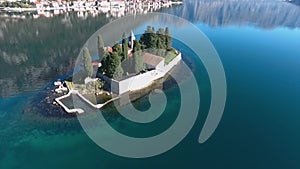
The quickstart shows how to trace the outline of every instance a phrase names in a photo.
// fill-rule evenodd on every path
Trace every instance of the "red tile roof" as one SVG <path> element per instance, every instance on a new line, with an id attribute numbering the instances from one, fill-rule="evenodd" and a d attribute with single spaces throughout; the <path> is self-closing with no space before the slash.
<path id="1" fill-rule="evenodd" d="M 112 47 L 105 47 L 104 50 L 109 52 L 110 53 L 114 52 L 113 51 Z"/>
<path id="2" fill-rule="evenodd" d="M 95 61 L 93 63 L 92 61 L 92 66 L 98 66 L 99 62 Z"/>

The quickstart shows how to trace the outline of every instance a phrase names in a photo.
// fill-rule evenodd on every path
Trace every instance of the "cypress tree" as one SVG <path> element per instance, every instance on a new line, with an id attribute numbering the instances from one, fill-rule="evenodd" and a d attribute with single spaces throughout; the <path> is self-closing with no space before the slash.
<path id="1" fill-rule="evenodd" d="M 105 51 L 104 50 L 104 43 L 101 35 L 99 33 L 98 38 L 98 52 L 99 60 L 100 60 L 105 56 L 103 56 Z"/>
<path id="2" fill-rule="evenodd" d="M 170 31 L 168 27 L 166 27 L 165 30 L 165 39 L 166 37 L 165 41 L 166 47 L 167 50 L 171 50 L 172 46 L 172 38 L 170 34 Z"/>
<path id="3" fill-rule="evenodd" d="M 83 50 L 83 51 L 84 67 L 88 77 L 91 77 L 93 73 L 92 59 L 90 55 L 89 51 L 87 47 L 86 46 Z"/>
<path id="4" fill-rule="evenodd" d="M 147 28 L 145 32 L 146 33 L 154 33 L 154 27 L 150 26 L 147 26 Z"/>
<path id="5" fill-rule="evenodd" d="M 117 79 L 123 76 L 124 72 L 123 67 L 122 69 L 121 63 L 120 65 L 116 67 L 113 77 L 115 79 Z"/>
<path id="6" fill-rule="evenodd" d="M 133 62 L 134 70 L 135 73 L 139 73 L 141 71 L 145 69 L 145 67 L 142 54 L 140 43 L 137 41 L 135 41 L 134 46 Z"/>
<path id="7" fill-rule="evenodd" d="M 165 46 L 164 42 L 162 38 L 158 37 L 157 40 L 157 47 L 155 51 L 152 53 L 158 55 L 159 56 L 163 56 L 165 53 Z"/>
<path id="8" fill-rule="evenodd" d="M 148 26 L 145 32 L 141 37 L 140 40 L 142 44 L 145 47 L 143 48 L 149 49 L 153 49 L 157 48 L 157 35 L 156 35 L 154 27 Z"/>
<path id="9" fill-rule="evenodd" d="M 122 48 L 121 48 L 119 43 L 117 42 L 116 41 L 113 47 L 112 46 L 113 52 L 116 52 L 119 58 L 122 59 Z"/>
<path id="10" fill-rule="evenodd" d="M 109 62 L 110 55 L 109 52 L 105 51 L 103 55 L 103 57 L 101 61 L 101 65 L 100 70 L 101 73 L 105 73 L 106 75 L 107 69 L 110 63 Z"/>
<path id="11" fill-rule="evenodd" d="M 156 34 L 157 34 L 157 40 L 156 38 L 157 43 L 156 46 L 157 44 L 157 49 L 166 49 L 166 43 L 165 32 L 163 28 L 159 28 L 159 29 Z"/>
<path id="12" fill-rule="evenodd" d="M 122 56 L 122 61 L 128 58 L 128 41 L 125 33 L 123 33 L 122 40 L 122 50 L 123 56 L 122 54 L 123 58 Z"/>
<path id="13" fill-rule="evenodd" d="M 120 58 L 117 52 L 115 50 L 111 55 L 108 60 L 109 65 L 107 67 L 107 71 L 106 75 L 111 78 L 115 75 L 117 77 L 118 77 L 122 76 L 123 72 L 123 69 L 121 69 L 121 62 Z M 118 68 L 119 66 L 120 68 Z"/>
<path id="14" fill-rule="evenodd" d="M 152 29 L 152 30 L 150 34 L 150 44 L 149 48 L 152 49 L 157 49 L 158 48 L 157 45 L 157 39 L 158 37 L 156 33 L 155 34 L 155 30 L 153 26 Z"/>

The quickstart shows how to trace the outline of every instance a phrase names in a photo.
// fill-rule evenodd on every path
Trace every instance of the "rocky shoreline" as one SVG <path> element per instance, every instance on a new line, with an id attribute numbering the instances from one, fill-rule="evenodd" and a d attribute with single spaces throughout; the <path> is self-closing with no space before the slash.
<path id="1" fill-rule="evenodd" d="M 52 81 L 51 83 L 38 93 L 28 102 L 26 107 L 23 111 L 24 115 L 35 116 L 39 116 L 47 118 L 62 119 L 73 119 L 78 116 L 75 114 L 70 114 L 65 111 L 62 107 L 55 102 L 55 99 L 59 97 L 65 95 L 54 92 L 55 87 Z M 121 100 L 123 99 L 116 100 L 117 104 L 121 106 L 127 104 L 147 95 L 156 89 L 164 90 L 173 86 L 177 85 L 176 81 L 168 75 L 165 76 L 157 80 L 151 85 L 141 90 L 135 91 L 129 93 L 130 100 Z M 110 110 L 115 109 L 115 103 L 110 103 L 104 107 L 104 111 L 110 112 Z M 172 69 L 171 72 L 178 74 L 183 73 L 178 69 Z M 186 74 L 182 76 L 187 77 Z"/>
<path id="2" fill-rule="evenodd" d="M 25 110 L 24 109 L 24 114 L 26 114 L 34 112 L 38 112 L 38 114 L 39 114 L 46 117 L 73 118 L 77 116 L 74 114 L 69 114 L 64 111 L 60 106 L 55 103 L 54 99 L 63 95 L 64 94 L 60 94 L 53 92 L 54 88 L 55 88 L 53 84 L 49 84 L 46 88 L 39 92 L 28 104 Z"/>

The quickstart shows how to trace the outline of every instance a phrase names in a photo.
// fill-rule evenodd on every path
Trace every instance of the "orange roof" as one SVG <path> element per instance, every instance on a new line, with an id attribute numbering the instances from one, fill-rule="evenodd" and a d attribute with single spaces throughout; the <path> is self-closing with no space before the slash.
<path id="1" fill-rule="evenodd" d="M 110 53 L 114 52 L 113 51 L 112 47 L 104 47 L 104 50 L 109 52 Z"/>
<path id="2" fill-rule="evenodd" d="M 122 44 L 119 44 L 121 48 L 123 47 Z M 131 49 L 128 45 L 128 50 L 132 50 Z"/>
<path id="3" fill-rule="evenodd" d="M 92 61 L 92 66 L 98 66 L 99 62 L 95 61 L 93 63 Z"/>
<path id="4" fill-rule="evenodd" d="M 110 53 L 114 52 L 113 51 L 112 47 L 108 46 L 109 47 L 104 47 L 104 50 L 109 52 Z M 128 46 L 128 51 L 131 50 L 133 50 L 129 47 Z M 122 44 L 119 45 L 122 47 Z M 129 53 L 129 55 L 130 55 L 130 54 Z M 131 55 L 132 55 L 132 54 L 131 53 Z"/>

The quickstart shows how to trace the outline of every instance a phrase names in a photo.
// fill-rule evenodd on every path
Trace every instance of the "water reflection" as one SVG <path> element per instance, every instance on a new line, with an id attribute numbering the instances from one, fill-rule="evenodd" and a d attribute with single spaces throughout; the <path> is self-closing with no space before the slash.
<path id="1" fill-rule="evenodd" d="M 300 7 L 286 2 L 278 1 L 246 0 L 225 0 L 227 1 L 219 0 L 185 0 L 183 5 L 170 9 L 168 13 L 180 16 L 193 22 L 200 22 L 208 24 L 211 26 L 243 25 L 252 25 L 264 28 L 272 28 L 280 26 L 292 28 L 296 28 L 300 27 Z"/>
<path id="2" fill-rule="evenodd" d="M 78 19 L 77 13 L 67 13 L 65 14 L 56 16 L 50 19 L 43 17 L 36 19 L 31 18 L 23 19 L 16 19 L 12 18 L 0 19 L 0 86 L 0 96 L 7 96 L 19 93 L 25 91 L 30 91 L 38 89 L 46 85 L 50 81 L 71 71 L 74 62 L 80 49 L 88 37 L 102 26 L 109 21 L 103 14 L 96 17 L 88 16 L 86 20 Z"/>
<path id="3" fill-rule="evenodd" d="M 118 17 L 129 15 L 142 14 L 159 10 L 162 8 L 169 8 L 171 5 L 165 6 L 149 6 L 114 8 L 75 8 L 67 11 L 63 9 L 53 10 L 38 10 L 34 12 L 0 12 L 0 91 L 0 96 L 9 96 L 26 91 L 33 91 L 41 88 L 54 79 L 65 74 L 72 69 L 75 60 L 81 47 L 90 35 L 102 26 Z"/>
<path id="4" fill-rule="evenodd" d="M 291 3 L 296 5 L 300 5 L 300 0 L 285 0 Z"/>
<path id="5" fill-rule="evenodd" d="M 25 19 L 20 19 L 12 17 L 5 17 L 0 18 L 0 94 L 1 97 L 13 95 L 25 91 L 30 91 L 39 89 L 58 77 L 64 75 L 71 70 L 80 49 L 89 36 L 106 23 L 110 22 L 113 18 L 101 12 L 95 15 L 90 11 L 84 11 L 83 17 L 80 16 L 78 12 L 69 12 L 58 15 L 53 14 L 53 18 L 41 17 L 35 19 L 32 14 L 25 13 Z M 265 28 L 283 27 L 296 28 L 300 28 L 300 7 L 285 2 L 263 1 L 242 1 L 232 0 L 226 1 L 216 0 L 212 1 L 208 0 L 185 0 L 182 5 L 165 10 L 165 12 L 185 18 L 193 22 L 200 22 L 214 26 L 243 25 L 253 25 Z M 124 23 L 123 27 L 125 32 L 130 30 L 132 26 L 136 26 L 146 21 L 136 19 L 136 23 Z M 165 21 L 165 23 L 171 22 L 180 25 L 177 20 Z M 118 35 L 108 35 L 113 37 Z M 125 12 L 124 14 L 130 14 Z"/>

